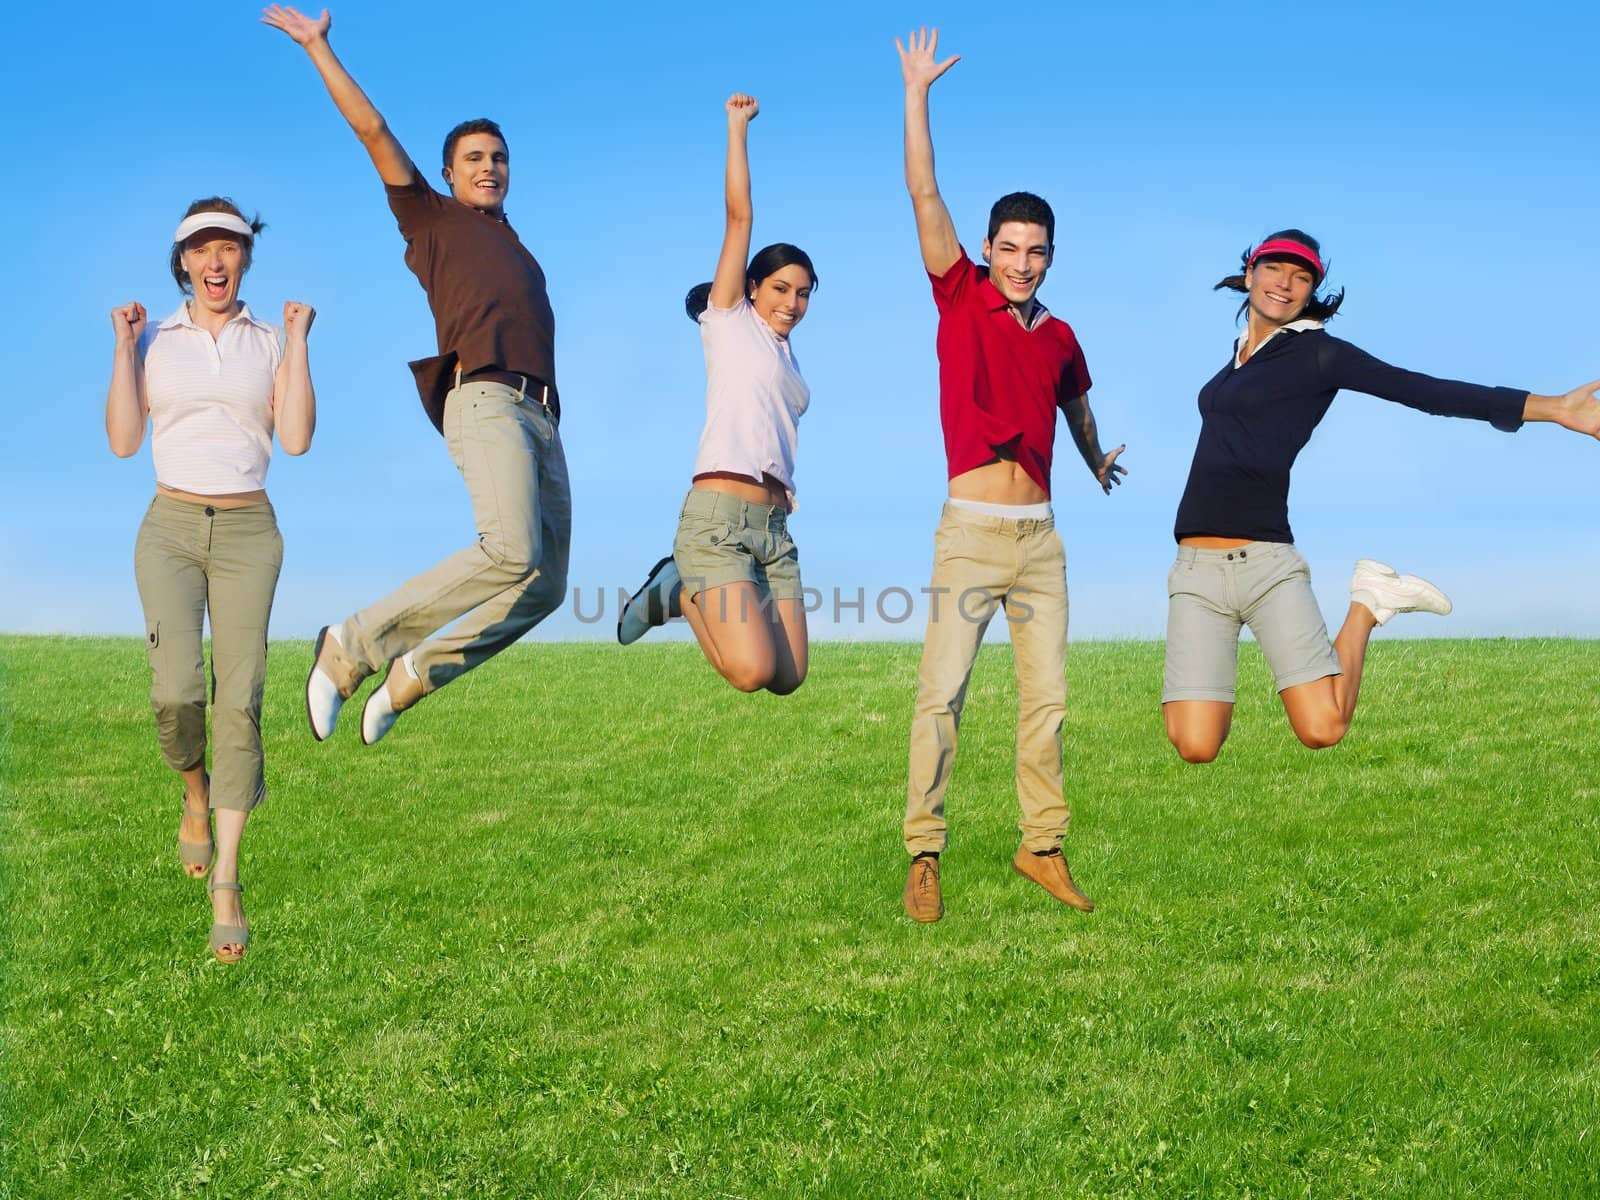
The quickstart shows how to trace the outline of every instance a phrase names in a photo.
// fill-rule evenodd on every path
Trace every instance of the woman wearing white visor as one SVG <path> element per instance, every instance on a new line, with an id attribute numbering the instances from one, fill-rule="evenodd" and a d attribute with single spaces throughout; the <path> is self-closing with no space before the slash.
<path id="1" fill-rule="evenodd" d="M 110 448 L 121 458 L 138 452 L 149 424 L 157 491 L 138 533 L 134 565 L 146 623 L 146 648 L 153 676 L 152 699 L 163 758 L 184 780 L 178 855 L 186 873 L 198 880 L 209 871 L 213 919 L 211 949 L 220 962 L 237 962 L 249 944 L 238 880 L 238 849 L 249 812 L 265 797 L 260 724 L 269 613 L 282 559 L 282 540 L 264 487 L 274 431 L 287 454 L 309 450 L 315 423 L 315 402 L 306 347 L 314 310 L 293 300 L 284 305 L 282 329 L 252 315 L 238 297 L 261 221 L 247 220 L 231 201 L 213 196 L 193 203 L 174 235 L 169 268 L 185 301 L 167 318 L 151 326 L 140 302 L 111 310 L 116 342 L 105 419 Z M 212 636 L 212 768 L 207 774 L 206 685 L 203 637 L 208 609 Z"/>

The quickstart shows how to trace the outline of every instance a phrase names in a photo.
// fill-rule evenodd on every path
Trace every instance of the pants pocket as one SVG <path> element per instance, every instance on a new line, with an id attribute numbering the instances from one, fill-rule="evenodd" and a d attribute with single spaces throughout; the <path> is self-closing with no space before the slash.
<path id="1" fill-rule="evenodd" d="M 1169 598 L 1177 594 L 1186 581 L 1186 577 L 1193 572 L 1191 565 L 1180 560 L 1173 565 L 1169 571 L 1167 579 L 1167 591 Z"/>

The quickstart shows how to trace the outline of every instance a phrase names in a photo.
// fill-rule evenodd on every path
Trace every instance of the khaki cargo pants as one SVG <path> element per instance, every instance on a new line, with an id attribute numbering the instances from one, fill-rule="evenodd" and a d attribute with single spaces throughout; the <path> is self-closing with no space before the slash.
<path id="1" fill-rule="evenodd" d="M 176 771 L 205 764 L 207 695 L 203 640 L 207 611 L 211 626 L 212 750 L 210 800 L 212 808 L 250 810 L 265 798 L 260 726 L 270 611 L 282 562 L 283 544 L 270 503 L 224 509 L 157 494 L 141 525 L 135 549 L 135 572 L 146 623 L 146 646 L 152 673 L 152 701 L 163 758 Z"/>

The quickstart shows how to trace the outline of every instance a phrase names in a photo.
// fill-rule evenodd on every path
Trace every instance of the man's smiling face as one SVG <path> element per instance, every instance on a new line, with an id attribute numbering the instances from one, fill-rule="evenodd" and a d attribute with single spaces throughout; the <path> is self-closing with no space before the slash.
<path id="1" fill-rule="evenodd" d="M 989 279 L 1011 305 L 1024 305 L 1031 301 L 1042 283 L 1053 258 L 1048 232 L 1044 225 L 1029 222 L 1005 221 L 997 229 L 992 239 L 984 239 L 983 255 L 989 266 Z"/>
<path id="2" fill-rule="evenodd" d="M 493 215 L 500 215 L 509 186 L 509 156 L 505 141 L 491 133 L 477 132 L 462 136 L 456 145 L 447 177 L 454 197 L 464 204 Z"/>

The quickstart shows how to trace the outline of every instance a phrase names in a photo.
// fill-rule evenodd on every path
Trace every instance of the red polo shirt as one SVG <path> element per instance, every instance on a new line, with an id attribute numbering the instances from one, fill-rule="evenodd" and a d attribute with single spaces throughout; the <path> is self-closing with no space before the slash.
<path id="1" fill-rule="evenodd" d="M 1069 325 L 1045 312 L 1026 330 L 989 279 L 986 267 L 971 260 L 963 254 L 942 277 L 929 274 L 939 315 L 937 350 L 940 363 L 940 401 L 949 479 L 994 460 L 1000 448 L 1017 461 L 1029 477 L 1049 495 L 1056 411 L 1090 390 L 1091 380 L 1079 343 Z"/>

